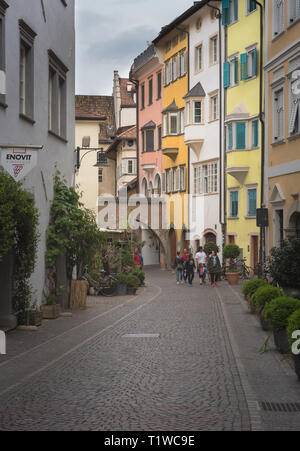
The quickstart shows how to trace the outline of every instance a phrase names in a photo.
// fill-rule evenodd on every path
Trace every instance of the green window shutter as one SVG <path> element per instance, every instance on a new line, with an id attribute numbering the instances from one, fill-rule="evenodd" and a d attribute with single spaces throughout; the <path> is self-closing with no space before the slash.
<path id="1" fill-rule="evenodd" d="M 230 24 L 230 0 L 222 0 L 222 23 L 224 26 Z"/>
<path id="2" fill-rule="evenodd" d="M 238 215 L 238 192 L 236 191 L 230 193 L 231 201 L 231 217 L 237 217 Z"/>
<path id="3" fill-rule="evenodd" d="M 236 147 L 238 150 L 242 150 L 246 149 L 246 124 L 244 123 L 237 123 L 236 126 Z"/>
<path id="4" fill-rule="evenodd" d="M 240 63 L 241 67 L 240 68 L 241 76 L 241 80 L 247 80 L 248 76 L 248 54 L 246 53 L 240 55 Z"/>
<path id="5" fill-rule="evenodd" d="M 224 84 L 223 82 L 224 89 L 228 88 L 230 85 L 230 63 L 228 62 L 224 62 Z"/>
<path id="6" fill-rule="evenodd" d="M 257 120 L 252 123 L 253 130 L 252 128 L 253 138 L 253 147 L 258 147 L 259 143 L 258 140 L 259 128 L 259 124 Z"/>
<path id="7" fill-rule="evenodd" d="M 257 202 L 257 190 L 255 189 L 252 189 L 248 190 L 248 216 L 254 217 L 256 216 Z"/>
<path id="8" fill-rule="evenodd" d="M 237 21 L 238 19 L 238 0 L 234 0 L 234 20 Z"/>
<path id="9" fill-rule="evenodd" d="M 234 80 L 235 84 L 237 84 L 239 80 L 238 79 L 238 57 L 235 57 L 234 64 Z"/>
<path id="10" fill-rule="evenodd" d="M 233 148 L 233 124 L 229 124 L 228 127 L 228 150 L 232 150 Z"/>
<path id="11" fill-rule="evenodd" d="M 257 50 L 255 47 L 254 52 L 254 63 L 253 72 L 253 76 L 257 76 L 257 71 L 258 73 L 257 68 Z"/>
<path id="12" fill-rule="evenodd" d="M 251 12 L 255 10 L 256 10 L 256 2 L 254 0 L 250 0 L 250 1 L 248 0 L 249 7 L 249 10 L 247 11 Z"/>

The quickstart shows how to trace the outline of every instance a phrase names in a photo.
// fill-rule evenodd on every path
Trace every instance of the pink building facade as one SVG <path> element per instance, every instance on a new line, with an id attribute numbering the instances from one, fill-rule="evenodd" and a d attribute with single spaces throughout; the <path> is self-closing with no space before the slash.
<path id="1" fill-rule="evenodd" d="M 134 78 L 139 81 L 139 100 L 138 104 L 139 124 L 139 173 L 140 193 L 148 197 L 157 196 L 162 194 L 162 177 L 163 167 L 162 142 L 162 99 L 163 91 L 162 68 L 162 59 L 158 53 L 154 45 L 151 45 L 140 55 L 135 59 L 132 73 Z"/>

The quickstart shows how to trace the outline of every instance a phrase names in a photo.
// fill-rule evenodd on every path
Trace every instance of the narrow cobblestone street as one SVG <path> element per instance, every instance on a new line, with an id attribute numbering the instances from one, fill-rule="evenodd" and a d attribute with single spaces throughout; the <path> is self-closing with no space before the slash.
<path id="1" fill-rule="evenodd" d="M 240 288 L 233 289 L 223 282 L 219 288 L 203 287 L 195 280 L 194 287 L 177 286 L 171 273 L 152 268 L 147 271 L 147 287 L 140 290 L 137 297 L 111 298 L 90 298 L 87 311 L 74 313 L 72 318 L 61 318 L 53 322 L 45 322 L 38 332 L 15 331 L 8 335 L 8 356 L 0 356 L 0 430 L 78 430 L 131 431 L 274 430 L 299 430 L 300 412 L 263 412 L 260 402 L 300 402 L 300 385 L 291 367 L 273 349 L 262 355 L 257 352 L 267 336 L 260 328 L 256 318 L 247 313 L 240 295 Z"/>

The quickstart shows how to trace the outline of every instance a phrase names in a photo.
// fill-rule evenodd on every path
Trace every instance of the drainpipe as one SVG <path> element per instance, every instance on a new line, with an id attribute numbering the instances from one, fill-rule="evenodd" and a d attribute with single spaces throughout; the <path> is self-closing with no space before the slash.
<path id="1" fill-rule="evenodd" d="M 223 91 L 222 78 L 222 63 L 221 65 L 222 59 L 222 24 L 221 22 L 222 18 L 222 14 L 220 8 L 213 6 L 208 3 L 207 6 L 217 11 L 216 16 L 219 22 L 219 159 L 220 163 L 219 174 L 219 222 L 223 229 L 224 225 L 222 214 L 222 202 L 223 190 L 222 185 L 223 165 L 222 142 L 222 130 L 223 116 L 222 101 L 223 97 L 222 95 Z"/>
<path id="2" fill-rule="evenodd" d="M 261 208 L 265 207 L 264 197 L 265 171 L 265 126 L 263 106 L 263 63 L 264 41 L 264 5 L 259 2 L 255 0 L 255 2 L 260 8 L 260 95 L 260 110 L 259 114 L 261 126 Z M 262 277 L 263 275 L 263 268 L 265 261 L 265 227 L 260 227 L 260 255 L 259 276 Z"/>
<path id="3" fill-rule="evenodd" d="M 136 139 L 137 159 L 137 194 L 141 193 L 140 192 L 140 186 L 139 167 L 139 159 L 140 161 L 139 154 L 139 104 L 139 81 L 135 79 L 132 78 L 132 72 L 131 70 L 129 77 L 130 81 L 135 85 L 136 89 Z"/>

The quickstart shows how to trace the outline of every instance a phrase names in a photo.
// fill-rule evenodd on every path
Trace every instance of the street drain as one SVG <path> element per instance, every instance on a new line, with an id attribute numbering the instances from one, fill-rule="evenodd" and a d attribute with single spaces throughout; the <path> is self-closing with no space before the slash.
<path id="1" fill-rule="evenodd" d="M 264 401 L 266 402 L 261 402 L 260 405 L 264 411 L 271 412 L 288 412 L 286 413 L 293 412 L 300 412 L 300 403 L 282 403 L 268 402 Z"/>
<path id="2" fill-rule="evenodd" d="M 127 334 L 122 337 L 124 338 L 159 338 L 160 336 L 160 334 L 147 334 L 143 333 L 145 334 Z"/>

